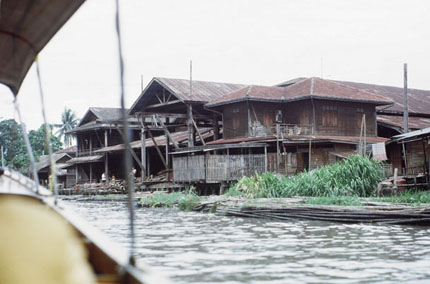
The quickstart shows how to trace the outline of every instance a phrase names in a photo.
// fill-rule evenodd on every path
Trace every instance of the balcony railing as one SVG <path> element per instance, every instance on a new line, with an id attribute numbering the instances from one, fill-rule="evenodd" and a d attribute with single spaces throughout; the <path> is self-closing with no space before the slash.
<path id="1" fill-rule="evenodd" d="M 275 125 L 267 127 L 262 125 L 256 125 L 251 128 L 251 136 L 254 137 L 269 136 L 274 135 L 278 135 L 283 137 L 294 136 L 312 135 L 312 125 L 308 125 L 286 124 L 279 124 L 279 128 Z"/>

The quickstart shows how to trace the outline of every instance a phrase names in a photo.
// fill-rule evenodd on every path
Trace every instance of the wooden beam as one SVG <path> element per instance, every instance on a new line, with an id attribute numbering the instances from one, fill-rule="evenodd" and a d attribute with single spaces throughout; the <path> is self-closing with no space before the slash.
<path id="1" fill-rule="evenodd" d="M 199 135 L 201 141 L 204 146 L 206 146 L 206 144 L 203 138 L 203 137 L 200 132 L 193 118 L 191 118 L 192 120 L 192 122 L 198 135 Z"/>
<path id="2" fill-rule="evenodd" d="M 175 149 L 179 149 L 179 147 L 177 143 L 173 137 L 170 133 L 168 129 L 161 119 L 157 116 L 156 117 L 157 121 L 159 122 L 165 133 L 166 137 L 168 137 L 172 142 L 175 148 Z M 168 144 L 165 145 L 168 147 Z"/>
<path id="3" fill-rule="evenodd" d="M 168 117 L 172 119 L 173 118 L 184 118 L 184 119 L 188 117 L 188 114 L 174 113 L 169 113 L 151 112 L 140 112 L 136 114 L 142 118 L 151 117 L 155 114 L 159 116 L 160 117 Z M 212 119 L 210 115 L 193 114 L 194 119 L 204 120 L 204 119 L 208 120 Z"/>
<path id="4" fill-rule="evenodd" d="M 141 162 L 134 151 L 131 147 L 129 143 L 128 145 L 125 145 L 128 151 L 130 151 L 130 152 L 132 156 L 138 164 L 142 171 L 144 168 Z M 125 140 L 125 136 L 123 132 L 117 127 L 117 131 L 119 132 L 122 137 L 123 141 L 127 141 Z"/>
<path id="5" fill-rule="evenodd" d="M 153 136 L 151 130 L 148 129 L 148 133 L 153 142 L 156 149 L 160 157 L 165 168 L 166 169 L 167 169 L 167 165 L 165 160 L 160 149 Z"/>
<path id="6" fill-rule="evenodd" d="M 159 103 L 146 106 L 146 109 L 154 108 L 159 107 L 166 106 L 174 104 L 181 103 L 181 101 L 179 100 L 172 100 L 174 101 L 163 102 Z"/>

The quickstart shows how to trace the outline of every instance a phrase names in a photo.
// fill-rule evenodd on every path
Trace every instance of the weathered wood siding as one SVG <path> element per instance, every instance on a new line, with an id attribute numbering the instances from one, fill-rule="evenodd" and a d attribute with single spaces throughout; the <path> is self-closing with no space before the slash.
<path id="1" fill-rule="evenodd" d="M 423 141 L 415 141 L 417 142 L 413 142 L 405 144 L 405 146 L 407 154 L 407 159 L 406 174 L 411 175 L 415 175 L 420 173 L 424 173 L 424 154 Z M 425 144 L 426 153 L 425 153 L 427 161 L 428 164 L 429 162 L 430 146 L 429 144 Z"/>
<path id="2" fill-rule="evenodd" d="M 316 135 L 335 136 L 360 136 L 361 124 L 363 114 L 366 114 L 366 135 L 373 137 L 377 135 L 375 106 L 370 104 L 345 102 L 330 100 L 318 100 L 314 99 L 313 103 L 315 110 L 315 124 Z M 301 125 L 312 125 L 313 121 L 313 109 L 311 100 L 306 100 L 282 104 L 265 102 L 250 102 L 249 106 L 251 122 L 251 126 L 260 125 L 264 130 L 274 126 L 276 122 L 275 118 L 278 110 L 282 110 L 282 123 L 286 124 Z M 248 108 L 247 101 L 224 106 L 223 110 L 224 118 L 224 138 L 228 139 L 239 138 L 248 136 Z"/>
<path id="3" fill-rule="evenodd" d="M 193 155 L 195 156 L 173 157 L 173 175 L 174 181 L 181 182 L 198 181 L 202 181 L 206 179 L 205 172 L 205 155 Z"/>
<path id="4" fill-rule="evenodd" d="M 223 131 L 224 139 L 230 139 L 242 137 L 247 137 L 248 133 L 248 111 L 246 102 L 241 102 L 243 103 L 238 103 L 226 105 L 223 110 L 223 116 L 224 120 Z"/>
<path id="5" fill-rule="evenodd" d="M 360 136 L 362 115 L 365 114 L 366 118 L 366 136 L 376 136 L 376 114 L 374 105 L 366 104 L 329 101 L 314 100 L 316 128 L 317 135 L 342 136 Z M 312 114 L 310 116 L 312 119 Z"/>
<path id="6" fill-rule="evenodd" d="M 244 176 L 249 176 L 265 172 L 265 158 L 264 154 L 255 154 L 251 155 L 200 155 L 180 157 L 173 157 L 173 173 L 174 181 L 179 182 L 195 182 L 199 181 L 216 182 L 232 180 L 236 180 Z"/>

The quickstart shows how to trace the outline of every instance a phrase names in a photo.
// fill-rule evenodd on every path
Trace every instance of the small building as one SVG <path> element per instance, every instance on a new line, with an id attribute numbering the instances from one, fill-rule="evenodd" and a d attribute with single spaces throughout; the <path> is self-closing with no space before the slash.
<path id="1" fill-rule="evenodd" d="M 67 166 L 67 162 L 72 159 L 72 155 L 68 154 L 66 149 L 64 149 L 52 154 L 52 158 L 55 163 L 56 168 L 55 169 L 58 184 L 63 187 L 65 186 L 66 182 L 67 170 L 64 168 Z M 51 165 L 51 161 L 49 155 L 44 155 L 39 157 L 39 161 L 35 165 L 40 183 L 46 187 L 50 183 Z"/>
<path id="2" fill-rule="evenodd" d="M 430 188 L 430 162 L 430 127 L 424 129 L 413 131 L 403 134 L 397 135 L 392 138 L 393 143 L 401 145 L 404 167 L 403 175 L 408 179 L 414 179 L 414 184 L 419 184 L 425 182 L 426 186 Z M 417 181 L 418 178 L 422 181 Z"/>

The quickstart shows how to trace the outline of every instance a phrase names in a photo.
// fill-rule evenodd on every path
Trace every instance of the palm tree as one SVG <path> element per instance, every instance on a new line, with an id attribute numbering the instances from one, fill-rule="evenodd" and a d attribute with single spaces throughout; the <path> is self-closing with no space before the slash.
<path id="1" fill-rule="evenodd" d="M 69 147 L 71 143 L 72 137 L 70 134 L 66 133 L 68 131 L 76 127 L 78 123 L 78 119 L 75 114 L 72 110 L 66 107 L 63 112 L 62 115 L 61 120 L 62 124 L 56 124 L 55 126 L 60 129 L 58 129 L 56 133 L 60 136 L 58 137 L 63 137 L 64 135 L 64 142 L 66 147 Z"/>

